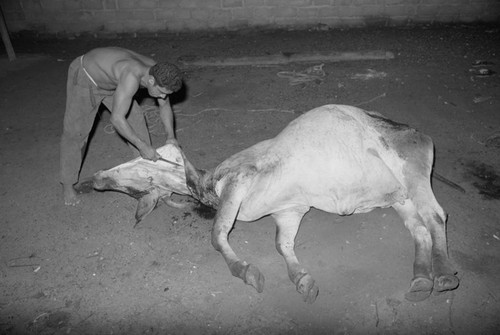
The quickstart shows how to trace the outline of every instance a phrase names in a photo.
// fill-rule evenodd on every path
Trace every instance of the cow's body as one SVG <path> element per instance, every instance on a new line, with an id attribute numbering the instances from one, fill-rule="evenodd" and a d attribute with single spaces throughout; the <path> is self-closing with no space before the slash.
<path id="1" fill-rule="evenodd" d="M 387 149 L 388 143 L 381 139 L 380 134 L 368 125 L 375 120 L 364 113 L 354 113 L 350 110 L 333 113 L 324 108 L 309 112 L 293 122 L 275 138 L 262 142 L 231 157 L 219 165 L 213 173 L 218 182 L 216 188 L 221 190 L 229 179 L 227 175 L 248 175 L 252 180 L 252 185 L 247 189 L 237 218 L 244 221 L 253 221 L 265 215 L 302 205 L 342 215 L 367 212 L 377 207 L 388 207 L 407 198 L 403 168 L 405 161 L 399 157 L 397 152 Z M 426 154 L 425 161 L 432 161 L 432 143 L 430 139 L 406 127 L 402 131 L 405 136 L 419 143 L 412 148 L 412 154 Z M 430 165 L 426 172 L 430 173 Z"/>
<path id="2" fill-rule="evenodd" d="M 413 301 L 424 300 L 433 290 L 442 291 L 458 287 L 458 280 L 448 258 L 445 232 L 446 214 L 436 200 L 431 188 L 431 175 L 433 160 L 433 144 L 430 138 L 407 126 L 390 121 L 374 113 L 368 113 L 355 107 L 338 105 L 327 105 L 309 111 L 292 122 L 276 137 L 259 143 L 228 158 L 213 170 L 207 172 L 195 169 L 185 158 L 187 184 L 195 198 L 218 209 L 212 234 L 212 244 L 224 257 L 232 273 L 262 292 L 265 279 L 256 267 L 240 260 L 228 244 L 227 237 L 236 219 L 246 221 L 252 221 L 269 214 L 275 219 L 277 226 L 276 247 L 286 260 L 290 278 L 306 301 L 313 302 L 318 294 L 318 289 L 313 279 L 299 263 L 294 252 L 294 241 L 303 215 L 312 207 L 329 212 L 344 215 L 367 212 L 378 207 L 393 207 L 403 219 L 415 242 L 414 278 L 406 297 Z"/>

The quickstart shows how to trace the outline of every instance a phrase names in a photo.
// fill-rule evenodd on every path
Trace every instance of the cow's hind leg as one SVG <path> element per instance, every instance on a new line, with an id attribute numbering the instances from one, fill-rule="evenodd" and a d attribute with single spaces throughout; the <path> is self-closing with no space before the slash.
<path id="1" fill-rule="evenodd" d="M 430 231 L 428 230 L 417 211 L 416 207 L 412 200 L 406 200 L 404 204 L 396 204 L 393 206 L 403 219 L 413 238 L 415 245 L 415 258 L 413 268 L 414 276 L 409 291 L 405 294 L 405 298 L 410 301 L 422 301 L 429 297 L 433 289 L 432 268 L 432 240 Z"/>
<path id="2" fill-rule="evenodd" d="M 238 213 L 242 198 L 237 195 L 244 190 L 236 191 L 230 185 L 229 190 L 225 190 L 221 196 L 219 208 L 216 215 L 212 232 L 212 244 L 216 250 L 220 252 L 224 258 L 233 276 L 240 278 L 247 284 L 253 286 L 260 294 L 264 288 L 264 277 L 261 273 L 258 268 L 244 261 L 240 260 L 231 247 L 228 242 L 228 235 L 233 226 Z"/>
<path id="3" fill-rule="evenodd" d="M 411 188 L 411 196 L 409 200 L 406 200 L 404 205 L 397 204 L 393 206 L 403 218 L 407 227 L 410 231 L 415 242 L 415 251 L 414 278 L 411 285 L 410 290 L 405 297 L 411 301 L 421 301 L 428 297 L 433 290 L 439 292 L 448 290 L 452 290 L 458 287 L 459 281 L 448 256 L 446 234 L 446 214 L 435 198 L 431 188 L 430 183 L 427 178 L 420 178 L 417 177 L 412 179 L 414 183 Z"/>
<path id="4" fill-rule="evenodd" d="M 409 291 L 406 295 L 407 300 L 418 301 L 425 299 L 433 290 L 440 291 L 455 289 L 458 285 L 458 280 L 448 258 L 445 225 L 446 221 L 446 214 L 435 198 L 430 183 L 433 160 L 433 143 L 429 137 L 417 132 L 406 132 L 404 136 L 394 137 L 392 143 L 402 157 L 407 157 L 403 172 L 409 199 L 403 204 L 395 204 L 394 207 L 404 219 L 406 225 L 410 231 L 415 242 L 414 278 Z"/>
<path id="5" fill-rule="evenodd" d="M 312 303 L 316 300 L 319 290 L 315 283 L 314 279 L 310 275 L 300 264 L 295 254 L 294 249 L 295 238 L 299 228 L 302 217 L 309 209 L 308 207 L 299 207 L 276 213 L 272 215 L 276 222 L 277 229 L 276 238 L 276 247 L 278 251 L 284 258 L 287 265 L 289 278 L 296 286 L 297 291 L 301 294 L 305 302 Z"/>
<path id="6" fill-rule="evenodd" d="M 418 212 L 427 228 L 430 232 L 432 239 L 432 270 L 434 282 L 434 290 L 439 292 L 456 289 L 459 284 L 459 279 L 455 276 L 456 272 L 449 258 L 447 247 L 446 228 L 446 214 L 436 200 L 429 184 L 421 188 L 419 193 L 415 196 L 414 201 L 416 204 Z"/>

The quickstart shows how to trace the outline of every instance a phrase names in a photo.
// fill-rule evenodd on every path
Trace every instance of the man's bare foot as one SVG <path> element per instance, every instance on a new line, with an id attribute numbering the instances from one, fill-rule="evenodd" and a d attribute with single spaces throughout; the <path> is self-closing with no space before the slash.
<path id="1" fill-rule="evenodd" d="M 79 205 L 80 201 L 77 196 L 77 194 L 75 190 L 72 185 L 63 185 L 64 204 L 68 206 L 74 206 Z"/>

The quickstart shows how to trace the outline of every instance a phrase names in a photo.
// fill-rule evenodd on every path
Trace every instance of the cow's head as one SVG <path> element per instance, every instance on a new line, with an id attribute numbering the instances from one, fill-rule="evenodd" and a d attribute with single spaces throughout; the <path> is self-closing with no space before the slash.
<path id="1" fill-rule="evenodd" d="M 137 158 L 107 170 L 97 172 L 93 177 L 93 185 L 96 190 L 110 190 L 123 192 L 135 198 L 139 201 L 136 213 L 136 219 L 138 223 L 155 208 L 159 200 L 163 198 L 168 197 L 173 193 L 184 195 L 192 195 L 186 186 L 186 178 L 179 147 L 169 144 L 157 149 L 158 153 L 165 159 L 173 163 L 159 160 L 155 162 L 147 160 L 141 158 Z M 174 202 L 168 202 L 176 207 Z"/>
<path id="2" fill-rule="evenodd" d="M 93 175 L 93 185 L 95 189 L 103 191 L 110 190 L 123 192 L 139 200 L 144 194 L 148 192 L 148 189 L 154 187 L 153 183 L 154 179 L 151 174 L 156 174 L 157 170 L 151 168 L 150 164 L 145 164 L 139 160 L 133 160 L 109 169 L 99 171 Z"/>

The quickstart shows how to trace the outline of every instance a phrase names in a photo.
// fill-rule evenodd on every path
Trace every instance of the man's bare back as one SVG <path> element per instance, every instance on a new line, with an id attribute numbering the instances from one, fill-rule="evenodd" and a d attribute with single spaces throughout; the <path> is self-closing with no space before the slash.
<path id="1" fill-rule="evenodd" d="M 139 54 L 133 51 L 117 47 L 107 47 L 94 49 L 85 54 L 83 60 L 83 66 L 89 74 L 95 81 L 99 88 L 110 90 L 115 90 L 120 80 L 120 77 L 125 73 L 132 73 L 139 78 L 152 66 L 156 64 L 154 60 L 148 57 Z"/>

